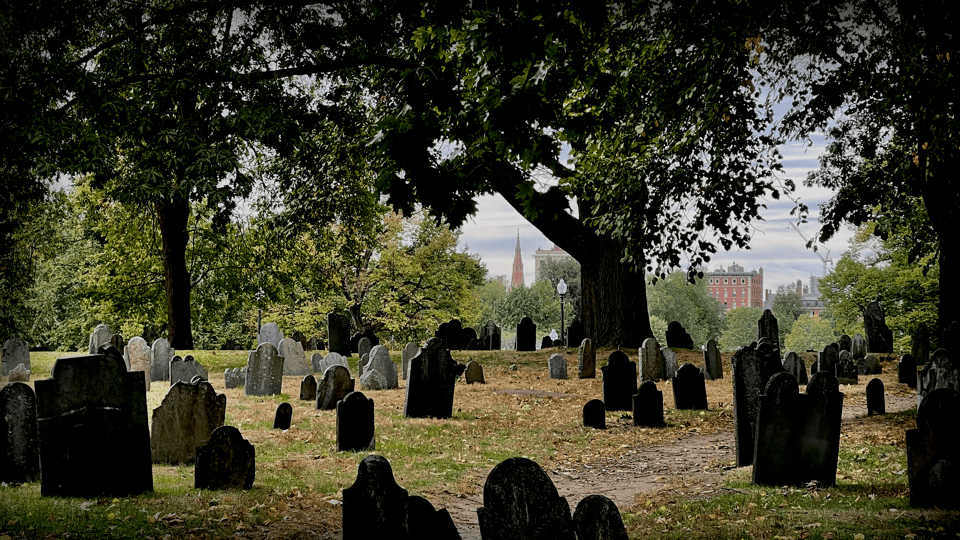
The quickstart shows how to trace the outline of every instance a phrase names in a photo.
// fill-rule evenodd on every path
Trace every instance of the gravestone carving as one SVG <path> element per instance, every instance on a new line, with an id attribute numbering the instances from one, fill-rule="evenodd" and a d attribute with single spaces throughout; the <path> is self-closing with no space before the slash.
<path id="1" fill-rule="evenodd" d="M 720 354 L 718 345 L 715 339 L 709 339 L 703 352 L 705 368 L 704 366 L 704 373 L 708 380 L 718 380 L 723 378 L 722 358 Z"/>
<path id="2" fill-rule="evenodd" d="M 778 322 L 771 310 L 765 308 L 758 322 L 758 343 L 762 343 L 762 340 L 766 339 L 768 344 L 776 351 L 778 356 L 780 351 L 779 332 Z"/>
<path id="3" fill-rule="evenodd" d="M 304 377 L 301 383 L 300 392 L 300 400 L 312 401 L 316 400 L 317 390 L 318 385 L 315 376 L 310 374 Z"/>
<path id="4" fill-rule="evenodd" d="M 225 425 L 215 429 L 207 443 L 197 448 L 196 453 L 195 478 L 195 488 L 211 490 L 250 489 L 254 483 L 256 469 L 254 445 L 243 438 L 239 430 L 233 426 Z M 263 345 L 274 346 L 265 342 Z"/>
<path id="5" fill-rule="evenodd" d="M 664 360 L 664 379 L 667 380 L 671 379 L 675 376 L 678 369 L 678 359 L 676 354 L 670 348 L 664 347 L 661 349 L 661 353 Z"/>
<path id="6" fill-rule="evenodd" d="M 672 384 L 675 403 L 675 408 L 679 410 L 691 410 L 707 409 L 708 407 L 704 375 L 694 364 L 686 363 L 677 371 L 676 376 L 672 378 Z"/>
<path id="7" fill-rule="evenodd" d="M 404 406 L 404 416 L 411 418 L 448 418 L 452 416 L 452 411 L 456 379 L 463 373 L 466 367 L 452 358 L 439 338 L 430 338 L 418 355 L 411 359 Z"/>
<path id="8" fill-rule="evenodd" d="M 694 347 L 692 336 L 687 331 L 679 321 L 673 321 L 668 324 L 666 332 L 666 337 L 667 347 L 670 348 L 693 349 Z"/>
<path id="9" fill-rule="evenodd" d="M 159 407 L 153 410 L 150 437 L 151 458 L 153 463 L 188 464 L 194 462 L 197 448 L 207 442 L 215 429 L 223 425 L 225 421 L 226 399 L 225 394 L 218 394 L 210 383 L 205 381 L 194 384 L 179 380 L 170 387 Z"/>
<path id="10" fill-rule="evenodd" d="M 956 421 L 960 416 L 960 395 L 954 388 L 942 387 L 930 391 L 921 401 L 917 410 L 917 427 L 906 431 L 908 477 L 911 506 L 925 508 L 934 507 L 955 509 L 960 508 L 960 497 L 956 496 L 960 488 L 960 431 L 956 427 Z"/>
<path id="11" fill-rule="evenodd" d="M 337 353 L 345 357 L 351 357 L 350 335 L 351 320 L 349 315 L 340 311 L 335 311 L 327 314 L 328 336 L 328 351 Z"/>
<path id="12" fill-rule="evenodd" d="M 867 411 L 868 415 L 877 414 L 881 415 L 885 414 L 885 396 L 883 383 L 880 379 L 874 378 L 869 381 L 866 387 L 866 391 Z"/>
<path id="13" fill-rule="evenodd" d="M 257 338 L 257 344 L 258 346 L 263 343 L 270 343 L 279 350 L 281 341 L 285 338 L 284 333 L 279 328 L 278 323 L 271 322 L 261 325 Z"/>
<path id="14" fill-rule="evenodd" d="M 347 451 L 351 452 L 366 451 L 371 451 L 375 449 L 375 431 L 374 400 L 367 398 L 362 392 L 350 392 L 336 404 L 336 445 L 337 451 Z"/>
<path id="15" fill-rule="evenodd" d="M 195 377 L 199 376 L 205 380 L 208 380 L 208 371 L 203 365 L 196 361 L 191 354 L 183 358 L 176 356 L 170 361 L 170 377 L 171 385 L 181 381 L 189 383 Z"/>
<path id="16" fill-rule="evenodd" d="M 371 455 L 363 459 L 358 468 L 357 477 L 353 485 L 343 490 L 343 512 L 342 516 L 343 540 L 349 540 L 375 538 L 392 538 L 403 539 L 407 538 L 405 522 L 407 512 L 408 492 L 397 484 L 390 464 L 383 456 Z"/>
<path id="17" fill-rule="evenodd" d="M 583 423 L 584 427 L 589 427 L 597 429 L 606 429 L 605 413 L 606 409 L 602 400 L 594 399 L 587 402 L 584 406 L 582 411 Z"/>
<path id="18" fill-rule="evenodd" d="M 349 370 L 341 365 L 334 365 L 324 371 L 322 379 L 318 383 L 316 397 L 316 410 L 331 410 L 335 409 L 337 403 L 345 397 L 349 393 L 354 391 L 355 385 L 355 380 L 350 377 Z"/>
<path id="19" fill-rule="evenodd" d="M 612 500 L 602 495 L 594 494 L 586 497 L 579 502 L 573 515 L 574 528 L 578 540 L 628 540 L 628 536 L 618 508 Z"/>
<path id="20" fill-rule="evenodd" d="M 613 351 L 608 358 L 607 365 L 600 368 L 602 380 L 603 400 L 607 411 L 628 411 L 632 409 L 632 397 L 637 391 L 637 366 L 623 351 Z"/>
<path id="21" fill-rule="evenodd" d="M 273 429 L 289 430 L 291 426 L 293 410 L 292 405 L 286 402 L 284 402 L 279 404 L 275 412 L 275 416 L 274 420 Z"/>
<path id="22" fill-rule="evenodd" d="M 0 482 L 8 484 L 17 484 L 34 482 L 40 480 L 40 452 L 37 423 L 37 404 L 36 395 L 32 387 L 22 382 L 13 382 L 0 388 Z"/>
<path id="23" fill-rule="evenodd" d="M 733 399 L 734 411 L 737 467 L 753 464 L 754 436 L 761 393 L 770 377 L 785 370 L 776 353 L 769 344 L 761 344 L 756 347 L 742 347 L 736 351 L 731 360 L 732 368 Z"/>
<path id="24" fill-rule="evenodd" d="M 573 345 L 580 344 L 585 338 L 584 329 L 582 324 L 579 320 L 575 318 L 568 327 L 566 337 L 567 343 Z"/>
<path id="25" fill-rule="evenodd" d="M 2 375 L 6 376 L 15 368 L 22 363 L 28 371 L 31 369 L 30 357 L 28 344 L 18 337 L 13 337 L 5 341 L 1 350 L 0 348 L 0 358 L 2 358 Z"/>
<path id="26" fill-rule="evenodd" d="M 862 335 L 858 333 L 853 338 L 851 341 L 850 353 L 852 357 L 857 358 L 861 358 L 865 356 L 867 352 L 867 346 L 866 339 Z M 839 350 L 838 353 L 839 356 Z"/>
<path id="27" fill-rule="evenodd" d="M 560 354 L 553 354 L 548 360 L 548 366 L 549 378 L 554 379 L 567 379 L 567 365 L 566 358 Z"/>
<path id="28" fill-rule="evenodd" d="M 97 325 L 91 335 L 89 341 L 88 354 L 97 354 L 100 346 L 110 344 L 110 341 L 113 334 L 107 325 L 100 323 L 102 324 Z"/>
<path id="29" fill-rule="evenodd" d="M 128 343 L 124 348 L 124 357 L 129 371 L 143 372 L 147 391 L 149 391 L 152 377 L 151 358 L 151 346 L 141 337 L 137 336 L 130 339 Z"/>
<path id="30" fill-rule="evenodd" d="M 231 368 L 225 369 L 224 376 L 225 388 L 232 389 L 243 387 L 245 383 L 246 375 L 246 367 L 241 368 Z"/>
<path id="31" fill-rule="evenodd" d="M 806 366 L 802 358 L 796 352 L 788 352 L 785 356 L 783 362 L 783 366 L 786 371 L 795 377 L 800 385 L 805 385 L 808 383 L 808 376 Z"/>
<path id="32" fill-rule="evenodd" d="M 266 342 L 260 344 L 255 351 L 249 355 L 244 386 L 244 394 L 250 396 L 259 396 L 276 395 L 282 393 L 283 358 L 271 343 Z"/>
<path id="33" fill-rule="evenodd" d="M 479 363 L 475 361 L 471 361 L 466 364 L 465 373 L 465 384 L 485 384 L 483 369 Z"/>
<path id="34" fill-rule="evenodd" d="M 596 374 L 596 350 L 591 339 L 585 338 L 580 343 L 578 350 L 578 378 L 582 379 L 591 378 L 595 378 Z"/>
<path id="35" fill-rule="evenodd" d="M 523 317 L 517 326 L 516 347 L 516 351 L 532 351 L 536 350 L 536 326 L 529 317 Z"/>
<path id="36" fill-rule="evenodd" d="M 666 377 L 666 371 L 665 360 L 662 350 L 655 338 L 651 337 L 644 340 L 640 349 L 640 359 L 639 368 L 641 381 L 650 380 L 655 381 L 664 380 Z"/>
<path id="37" fill-rule="evenodd" d="M 897 364 L 898 370 L 898 383 L 905 384 L 912 388 L 916 388 L 917 384 L 917 365 L 912 354 L 906 352 L 900 359 Z"/>
<path id="38" fill-rule="evenodd" d="M 481 535 L 484 540 L 575 540 L 575 535 L 569 506 L 565 498 L 560 497 L 555 486 L 546 473 L 537 463 L 523 457 L 514 457 L 505 460 L 493 468 L 486 479 L 483 491 L 483 506 L 477 509 Z"/>
<path id="39" fill-rule="evenodd" d="M 291 338 L 282 338 L 278 350 L 278 354 L 284 358 L 283 367 L 283 375 L 301 377 L 311 373 L 311 367 L 308 363 L 305 357 L 305 353 L 301 343 Z"/>
<path id="40" fill-rule="evenodd" d="M 875 301 L 868 304 L 865 309 L 863 315 L 864 327 L 866 335 L 866 352 L 875 353 L 893 353 L 893 340 L 892 331 L 887 325 L 885 321 L 885 316 L 883 308 L 878 302 Z"/>
<path id="41" fill-rule="evenodd" d="M 644 381 L 640 386 L 637 392 L 632 398 L 633 425 L 640 427 L 660 427 L 665 425 L 663 411 L 663 397 L 662 392 L 657 387 L 655 382 L 651 381 Z"/>
<path id="42" fill-rule="evenodd" d="M 938 388 L 951 388 L 960 392 L 960 371 L 957 364 L 951 357 L 947 350 L 942 348 L 934 351 L 931 355 L 930 360 L 919 370 L 917 385 L 917 406 L 928 393 Z"/>

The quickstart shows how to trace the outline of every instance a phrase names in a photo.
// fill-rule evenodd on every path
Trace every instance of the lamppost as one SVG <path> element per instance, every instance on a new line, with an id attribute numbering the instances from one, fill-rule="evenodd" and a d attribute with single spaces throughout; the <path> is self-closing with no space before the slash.
<path id="1" fill-rule="evenodd" d="M 561 301 L 561 345 L 565 351 L 566 345 L 565 339 L 564 314 L 564 299 L 567 292 L 567 285 L 562 278 L 557 285 L 556 289 Z"/>

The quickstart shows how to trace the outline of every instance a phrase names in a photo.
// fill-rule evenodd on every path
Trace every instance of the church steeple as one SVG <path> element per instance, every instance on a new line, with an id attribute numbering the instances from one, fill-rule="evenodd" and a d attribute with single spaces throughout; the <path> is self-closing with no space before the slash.
<path id="1" fill-rule="evenodd" d="M 512 289 L 519 286 L 523 286 L 524 282 L 522 260 L 520 242 L 519 229 L 518 231 L 517 241 L 515 249 L 515 259 L 513 265 L 513 270 L 510 288 Z"/>

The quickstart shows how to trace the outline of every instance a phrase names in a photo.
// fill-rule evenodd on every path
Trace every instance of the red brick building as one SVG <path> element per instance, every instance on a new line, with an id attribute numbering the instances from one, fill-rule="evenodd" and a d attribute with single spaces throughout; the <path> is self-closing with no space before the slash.
<path id="1" fill-rule="evenodd" d="M 712 272 L 706 272 L 704 275 L 708 282 L 708 288 L 711 296 L 715 298 L 724 305 L 727 311 L 740 307 L 754 307 L 761 308 L 763 304 L 763 271 L 762 267 L 758 270 L 745 271 L 742 266 L 733 263 L 726 269 L 720 268 Z"/>

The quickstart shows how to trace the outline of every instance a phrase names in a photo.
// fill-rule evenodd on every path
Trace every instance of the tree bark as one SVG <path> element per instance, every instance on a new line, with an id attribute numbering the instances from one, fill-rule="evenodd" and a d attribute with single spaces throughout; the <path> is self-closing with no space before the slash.
<path id="1" fill-rule="evenodd" d="M 191 288 L 190 276 L 186 264 L 186 254 L 189 238 L 187 227 L 190 213 L 190 204 L 187 198 L 178 198 L 171 200 L 164 200 L 156 203 L 156 208 L 162 241 L 162 257 L 164 268 L 168 323 L 168 340 L 174 349 L 192 350 L 194 346 L 192 333 L 190 304 Z"/>

